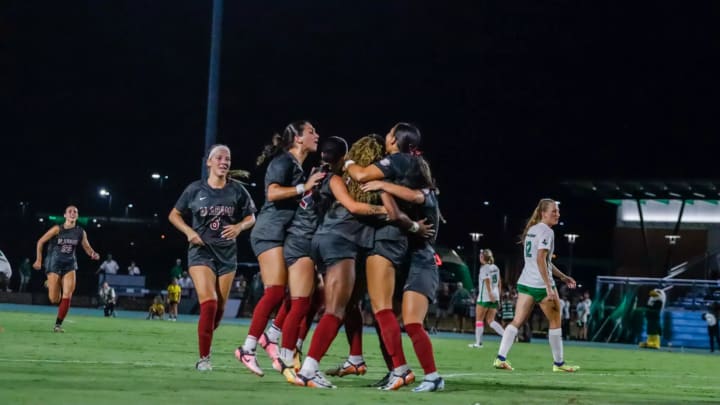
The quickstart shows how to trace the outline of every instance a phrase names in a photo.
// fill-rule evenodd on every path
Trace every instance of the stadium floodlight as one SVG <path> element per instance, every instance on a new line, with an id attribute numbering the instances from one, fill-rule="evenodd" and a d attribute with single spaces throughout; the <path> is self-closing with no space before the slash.
<path id="1" fill-rule="evenodd" d="M 678 240 L 681 239 L 681 235 L 666 235 L 663 237 L 665 237 L 670 245 L 676 245 Z"/>
<path id="2" fill-rule="evenodd" d="M 108 201 L 108 212 L 111 213 L 112 205 L 112 196 L 110 192 L 105 188 L 101 188 L 99 191 L 99 195 L 102 197 L 107 197 Z"/>

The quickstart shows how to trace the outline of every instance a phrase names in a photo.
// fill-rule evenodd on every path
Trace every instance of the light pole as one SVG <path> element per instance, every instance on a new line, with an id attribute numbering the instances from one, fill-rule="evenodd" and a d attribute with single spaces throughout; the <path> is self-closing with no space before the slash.
<path id="1" fill-rule="evenodd" d="M 568 276 L 572 276 L 573 253 L 573 247 L 576 241 L 576 239 L 581 235 L 575 234 L 565 234 L 564 237 L 568 240 L 569 246 L 569 253 L 568 272 Z"/>
<path id="2" fill-rule="evenodd" d="M 131 202 L 130 204 L 127 204 L 125 208 L 125 217 L 128 217 L 129 215 L 129 209 L 134 208 L 134 206 Z"/>
<path id="3" fill-rule="evenodd" d="M 477 264 L 479 259 L 478 258 L 478 247 L 480 239 L 483 235 L 482 233 L 473 232 L 469 234 L 473 243 L 473 254 L 472 258 L 473 268 L 473 275 L 476 281 L 478 277 L 477 271 L 478 272 Z"/>
<path id="4" fill-rule="evenodd" d="M 112 195 L 111 194 L 107 189 L 103 188 L 101 188 L 99 192 L 99 195 L 102 197 L 107 197 L 108 201 L 108 206 L 109 214 L 111 214 L 112 199 Z"/>
<path id="5" fill-rule="evenodd" d="M 169 176 L 160 174 L 161 173 L 153 173 L 152 172 L 151 177 L 154 180 L 158 180 L 160 184 L 161 189 L 162 188 L 165 180 L 166 180 L 170 177 Z"/>

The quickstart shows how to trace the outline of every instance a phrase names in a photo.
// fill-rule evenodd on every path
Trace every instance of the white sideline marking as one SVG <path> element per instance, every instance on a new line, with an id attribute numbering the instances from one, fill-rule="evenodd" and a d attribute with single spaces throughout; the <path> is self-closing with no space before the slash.
<path id="1" fill-rule="evenodd" d="M 194 364 L 188 363 L 168 363 L 146 362 L 118 361 L 101 361 L 58 359 L 22 359 L 0 358 L 0 362 L 21 363 L 37 363 L 60 364 L 74 364 L 89 365 L 128 366 L 151 367 L 180 368 L 194 368 Z M 217 366 L 213 365 L 213 369 L 232 369 L 232 367 Z"/>

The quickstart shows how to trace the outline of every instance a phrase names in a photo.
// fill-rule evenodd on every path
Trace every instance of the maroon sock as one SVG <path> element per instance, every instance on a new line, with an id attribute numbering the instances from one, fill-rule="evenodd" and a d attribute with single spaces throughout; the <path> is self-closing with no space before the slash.
<path id="1" fill-rule="evenodd" d="M 273 325 L 279 330 L 282 330 L 282 327 L 289 312 L 291 304 L 291 300 L 289 295 L 285 295 L 281 304 L 273 321 Z"/>
<path id="2" fill-rule="evenodd" d="M 392 358 L 388 352 L 383 340 L 382 335 L 379 324 L 376 319 L 373 325 L 376 331 L 379 340 L 379 344 L 382 356 L 388 370 L 389 371 L 393 371 L 393 362 Z"/>
<path id="3" fill-rule="evenodd" d="M 411 324 L 406 324 L 405 328 L 408 335 L 411 338 L 416 355 L 424 371 L 425 375 L 435 372 L 436 368 L 431 340 L 421 323 L 413 323 Z"/>
<path id="4" fill-rule="evenodd" d="M 342 324 L 342 320 L 331 314 L 326 313 L 320 320 L 317 326 L 307 355 L 319 362 L 325 354 L 333 341 L 337 335 L 339 328 Z"/>
<path id="5" fill-rule="evenodd" d="M 300 323 L 298 330 L 298 338 L 304 341 L 312 324 L 314 319 L 318 312 L 319 307 L 317 299 L 313 298 L 308 312 L 303 322 Z"/>
<path id="6" fill-rule="evenodd" d="M 214 325 L 213 330 L 216 330 L 219 326 L 223 317 L 224 313 L 224 308 L 221 308 L 219 306 L 216 310 L 214 320 Z"/>
<path id="7" fill-rule="evenodd" d="M 362 337 L 363 329 L 362 316 L 358 305 L 352 305 L 347 310 L 344 324 L 349 346 L 349 354 L 352 356 L 362 356 L 363 353 L 362 348 Z"/>
<path id="8" fill-rule="evenodd" d="M 285 295 L 285 286 L 269 286 L 265 289 L 264 294 L 257 304 L 253 313 L 248 335 L 257 338 L 262 334 L 267 324 L 271 312 L 279 306 Z"/>
<path id="9" fill-rule="evenodd" d="M 310 301 L 309 297 L 293 297 L 291 301 L 291 308 L 282 327 L 282 338 L 281 347 L 286 349 L 293 350 L 295 349 L 299 333 L 300 324 L 305 322 L 305 319 L 310 307 Z"/>
<path id="10" fill-rule="evenodd" d="M 200 357 L 205 357 L 209 355 L 212 342 L 214 322 L 217 310 L 217 300 L 209 300 L 200 304 L 200 313 L 197 331 L 198 333 L 198 344 Z"/>
<path id="11" fill-rule="evenodd" d="M 70 307 L 70 298 L 62 298 L 59 305 L 58 310 L 57 316 L 56 323 L 61 324 L 62 322 L 65 318 Z"/>
<path id="12" fill-rule="evenodd" d="M 407 364 L 402 347 L 401 332 L 396 316 L 391 309 L 386 309 L 380 311 L 375 314 L 377 320 L 381 331 L 381 335 L 389 354 L 392 358 L 393 368 L 397 368 Z"/>

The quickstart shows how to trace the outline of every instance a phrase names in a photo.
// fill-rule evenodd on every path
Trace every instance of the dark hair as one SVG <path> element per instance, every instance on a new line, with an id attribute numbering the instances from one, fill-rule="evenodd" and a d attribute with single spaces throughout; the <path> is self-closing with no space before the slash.
<path id="1" fill-rule="evenodd" d="M 420 145 L 421 141 L 421 135 L 419 129 L 413 125 L 408 123 L 400 122 L 394 126 L 394 134 L 399 151 L 405 153 L 412 153 L 416 152 Z"/>
<path id="2" fill-rule="evenodd" d="M 320 149 L 322 161 L 333 166 L 340 162 L 348 152 L 348 143 L 343 138 L 335 136 L 331 136 L 322 143 Z"/>
<path id="3" fill-rule="evenodd" d="M 287 150 L 293 145 L 294 137 L 301 135 L 308 121 L 303 120 L 293 122 L 285 128 L 282 134 L 275 133 L 272 138 L 271 144 L 265 146 L 263 150 L 256 160 L 256 165 L 259 166 L 268 161 L 277 155 L 282 151 Z"/>
<path id="4" fill-rule="evenodd" d="M 314 169 L 325 173 L 326 175 L 322 182 L 327 182 L 332 174 L 342 175 L 343 157 L 348 153 L 348 144 L 342 137 L 332 136 L 322 142 L 320 149 L 321 153 L 321 159 L 324 163 L 318 168 Z M 317 208 L 318 215 L 322 218 L 332 205 L 334 199 L 320 192 L 314 192 L 313 195 Z M 318 184 L 314 187 L 318 189 L 322 186 Z"/>

